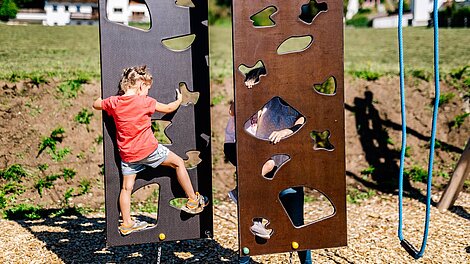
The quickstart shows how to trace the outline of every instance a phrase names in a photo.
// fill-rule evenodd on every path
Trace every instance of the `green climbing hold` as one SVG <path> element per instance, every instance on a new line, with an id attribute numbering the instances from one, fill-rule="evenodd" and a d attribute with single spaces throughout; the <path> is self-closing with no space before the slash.
<path id="1" fill-rule="evenodd" d="M 249 248 L 245 247 L 243 249 L 243 254 L 248 255 L 250 251 Z"/>

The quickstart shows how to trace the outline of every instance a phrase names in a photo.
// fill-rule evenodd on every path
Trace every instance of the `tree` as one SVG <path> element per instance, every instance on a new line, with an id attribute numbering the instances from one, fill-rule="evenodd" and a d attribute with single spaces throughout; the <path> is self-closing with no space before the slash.
<path id="1" fill-rule="evenodd" d="M 219 6 L 231 7 L 229 6 L 231 6 L 232 0 L 216 0 L 216 4 Z"/>
<path id="2" fill-rule="evenodd" d="M 36 1 L 30 0 L 13 0 L 16 4 L 19 9 L 24 8 L 44 8 L 45 1 L 43 0 L 34 0 Z"/>
<path id="3" fill-rule="evenodd" d="M 18 11 L 18 7 L 17 6 L 13 0 L 3 0 L 0 6 L 0 20 L 3 21 L 7 21 L 10 19 L 15 18 Z"/>

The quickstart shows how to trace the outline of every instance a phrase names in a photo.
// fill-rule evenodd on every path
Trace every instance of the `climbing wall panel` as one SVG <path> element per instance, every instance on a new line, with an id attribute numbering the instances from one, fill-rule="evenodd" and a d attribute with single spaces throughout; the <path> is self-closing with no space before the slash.
<path id="1" fill-rule="evenodd" d="M 233 0 L 234 86 L 235 96 L 239 197 L 239 217 L 240 255 L 246 247 L 251 255 L 293 251 L 292 242 L 297 242 L 299 250 L 344 246 L 347 242 L 345 190 L 344 88 L 343 63 L 343 2 L 336 0 L 320 2 L 301 0 L 284 1 L 280 0 L 263 1 Z M 273 233 L 269 239 L 257 237 L 250 229 L 256 219 L 264 219 L 263 224 Z M 295 126 L 297 121 L 300 127 L 293 135 L 284 136 L 276 145 L 269 142 L 272 132 Z M 285 198 L 292 193 L 300 194 L 298 201 L 305 210 L 300 213 L 302 219 L 288 214 L 289 207 L 296 206 Z M 322 209 L 314 205 L 309 207 L 308 202 L 323 201 L 330 210 L 323 211 L 312 221 L 307 221 L 308 211 Z M 270 159 L 275 167 L 274 173 L 264 175 L 264 167 L 268 167 Z M 313 195 L 311 199 L 306 199 L 308 193 Z"/>
<path id="2" fill-rule="evenodd" d="M 188 159 L 187 153 L 198 151 L 200 162 L 197 166 L 191 166 L 188 170 L 194 189 L 207 196 L 212 200 L 211 171 L 210 118 L 210 97 L 208 55 L 207 1 L 146 0 L 146 5 L 150 13 L 151 27 L 147 31 L 110 21 L 107 14 L 113 10 L 107 10 L 108 0 L 99 0 L 100 17 L 100 32 L 102 79 L 102 97 L 106 98 L 117 94 L 119 81 L 124 68 L 141 65 L 147 65 L 154 79 L 153 85 L 149 92 L 150 96 L 163 103 L 168 103 L 176 99 L 175 89 L 187 89 L 183 94 L 200 93 L 197 102 L 189 102 L 180 106 L 174 113 L 164 115 L 156 113 L 151 118 L 155 120 L 164 120 L 172 122 L 165 130 L 165 134 L 172 142 L 166 147 L 184 159 Z M 118 230 L 120 214 L 118 204 L 118 199 L 122 182 L 122 175 L 120 171 L 120 158 L 116 147 L 114 122 L 107 114 L 103 113 L 104 126 L 103 131 L 104 136 L 106 217 L 107 225 L 106 231 L 107 245 L 112 246 L 156 242 L 160 241 L 158 235 L 163 232 L 166 236 L 165 241 L 201 238 L 212 236 L 212 206 L 208 206 L 202 214 L 194 216 L 189 215 L 171 206 L 169 201 L 177 197 L 186 197 L 177 180 L 174 169 L 161 166 L 155 169 L 147 169 L 137 176 L 134 192 L 148 185 L 158 184 L 158 208 L 156 225 L 141 231 L 122 236 Z M 126 11 L 121 8 L 113 11 Z"/>

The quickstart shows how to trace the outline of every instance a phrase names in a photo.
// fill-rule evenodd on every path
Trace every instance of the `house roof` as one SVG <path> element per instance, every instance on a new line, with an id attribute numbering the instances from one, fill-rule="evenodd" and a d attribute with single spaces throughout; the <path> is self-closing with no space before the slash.
<path id="1" fill-rule="evenodd" d="M 18 13 L 29 14 L 40 14 L 44 13 L 45 15 L 46 11 L 43 9 L 45 8 L 22 8 L 18 10 Z"/>

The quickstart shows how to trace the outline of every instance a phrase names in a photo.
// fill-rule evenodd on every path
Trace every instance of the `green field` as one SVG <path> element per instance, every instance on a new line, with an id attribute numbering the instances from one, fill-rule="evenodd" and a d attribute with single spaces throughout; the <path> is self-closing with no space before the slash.
<path id="1" fill-rule="evenodd" d="M 28 26 L 8 26 L 0 24 L 0 79 L 9 79 L 13 74 L 25 79 L 35 75 L 50 77 L 56 76 L 63 80 L 79 74 L 85 74 L 95 78 L 99 78 L 99 43 L 98 26 L 74 26 L 60 27 Z M 396 29 L 365 29 L 346 28 L 345 33 L 345 72 L 367 70 L 384 74 L 394 74 L 398 73 Z M 470 29 L 440 29 L 440 66 L 443 73 L 470 64 L 470 53 L 468 47 L 470 40 Z M 416 69 L 432 72 L 433 58 L 432 29 L 424 28 L 404 28 L 405 44 L 405 66 L 407 70 Z M 231 75 L 232 69 L 231 29 L 229 25 L 211 26 L 210 31 L 211 67 L 211 79 L 220 81 Z"/>
<path id="2" fill-rule="evenodd" d="M 393 29 L 347 28 L 345 32 L 345 70 L 349 71 L 367 69 L 382 73 L 398 73 L 398 51 L 397 30 Z M 468 45 L 470 42 L 470 29 L 446 29 L 439 29 L 439 36 L 440 68 L 442 72 L 446 73 L 454 69 L 470 64 L 470 51 Z M 430 28 L 404 28 L 403 32 L 404 40 L 404 47 L 405 69 L 424 69 L 430 72 L 433 72 L 433 30 Z"/>
<path id="3" fill-rule="evenodd" d="M 220 81 L 227 77 L 232 75 L 232 66 L 233 68 L 232 59 L 232 34 L 231 27 L 227 26 L 211 26 L 209 31 L 210 43 L 210 53 L 211 75 L 212 80 Z"/>
<path id="4" fill-rule="evenodd" d="M 362 70 L 368 70 L 384 74 L 398 74 L 398 54 L 397 29 L 345 28 L 345 71 L 348 72 Z M 470 29 L 439 29 L 440 61 L 440 68 L 442 73 L 447 73 L 454 69 L 459 68 L 470 64 L 470 51 L 468 45 L 470 42 Z M 404 28 L 405 70 L 424 70 L 430 73 L 433 73 L 433 30 L 426 28 Z M 231 46 L 231 28 L 226 26 L 222 27 L 212 27 L 210 36 L 211 46 L 211 52 L 212 79 L 225 75 L 231 74 L 232 63 L 231 59 L 232 53 Z"/>
<path id="5" fill-rule="evenodd" d="M 28 78 L 31 76 L 40 75 L 51 77 L 58 77 L 62 79 L 69 78 L 74 75 L 85 74 L 95 78 L 99 78 L 99 38 L 98 27 L 94 26 L 83 26 L 49 27 L 36 25 L 20 26 L 9 26 L 0 24 L 0 79 L 8 79 L 13 74 L 19 75 L 19 79 Z"/>

